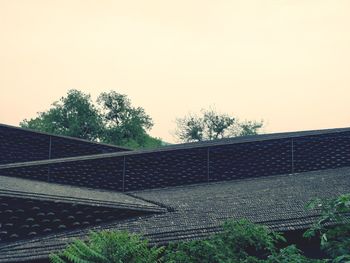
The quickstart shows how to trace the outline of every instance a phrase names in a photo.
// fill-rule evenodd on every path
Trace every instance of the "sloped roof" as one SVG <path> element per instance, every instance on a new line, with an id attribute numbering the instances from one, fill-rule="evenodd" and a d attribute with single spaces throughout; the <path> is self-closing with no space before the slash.
<path id="1" fill-rule="evenodd" d="M 153 203 L 147 202 L 137 198 L 118 192 L 96 189 L 92 189 L 74 186 L 61 185 L 54 183 L 50 183 L 12 177 L 0 176 L 0 196 L 7 197 L 14 197 L 34 200 L 57 201 L 67 203 L 72 203 L 93 206 L 145 211 L 158 212 L 166 210 Z"/>
<path id="2" fill-rule="evenodd" d="M 123 147 L 88 141 L 82 139 L 45 133 L 27 129 L 0 124 L 0 164 L 2 164 L 41 160 L 67 157 L 106 153 L 125 151 L 129 151 L 130 149 Z"/>
<path id="3" fill-rule="evenodd" d="M 142 215 L 148 215 L 154 213 L 161 213 L 167 211 L 167 209 L 150 202 L 121 193 L 115 192 L 60 185 L 52 183 L 40 182 L 10 177 L 0 176 L 0 246 L 11 244 L 21 241 L 35 240 L 52 234 L 56 235 L 60 233 L 89 227 L 122 220 L 136 218 Z"/>
<path id="4" fill-rule="evenodd" d="M 88 155 L 82 151 L 82 156 L 47 160 L 33 159 L 29 162 L 27 152 L 23 155 L 25 162 L 0 165 L 0 258 L 0 262 L 14 262 L 47 257 L 49 253 L 61 248 L 74 237 L 85 237 L 90 230 L 112 229 L 129 231 L 146 235 L 152 243 L 161 244 L 173 241 L 201 238 L 218 231 L 222 222 L 231 218 L 246 218 L 254 222 L 264 224 L 275 230 L 286 231 L 306 228 L 317 218 L 317 211 L 305 211 L 305 204 L 311 199 L 316 197 L 325 198 L 349 192 L 350 158 L 350 128 L 308 131 L 250 136 L 214 141 L 166 146 L 158 149 Z M 35 142 L 25 137 L 25 144 L 15 145 L 20 153 L 28 144 L 34 154 L 46 158 L 48 141 L 46 136 L 39 149 Z M 11 135 L 12 142 L 16 144 L 16 138 Z M 66 156 L 67 147 L 64 147 L 62 152 Z M 18 232 L 17 228 L 23 228 L 23 232 Z M 6 152 L 7 145 L 1 149 Z M 58 153 L 63 149 L 57 147 Z"/>
<path id="5" fill-rule="evenodd" d="M 308 137 L 305 139 L 309 141 L 311 135 L 315 139 L 323 140 L 321 136 L 333 135 L 345 133 L 344 137 L 349 137 L 348 133 L 350 133 L 350 127 L 348 128 L 340 128 L 316 130 L 299 131 L 293 132 L 274 133 L 254 135 L 244 136 L 229 138 L 207 141 L 196 142 L 168 145 L 152 149 L 142 149 L 138 150 L 117 152 L 97 154 L 62 158 L 41 160 L 35 161 L 21 162 L 10 164 L 6 164 L 0 165 L 0 169 L 33 166 L 55 163 L 59 163 L 80 161 L 100 159 L 114 157 L 133 156 L 142 154 L 146 154 L 190 149 L 229 145 L 273 140 L 288 139 Z"/>
<path id="6" fill-rule="evenodd" d="M 39 131 L 27 128 L 24 128 L 10 125 L 6 124 L 0 123 L 0 128 L 4 128 L 31 133 L 35 135 L 42 135 L 55 137 L 65 139 L 72 141 L 82 142 L 87 144 L 99 146 L 106 146 L 107 148 L 111 148 L 128 151 L 132 149 L 122 146 L 113 145 L 105 143 L 91 141 L 84 139 L 73 137 L 61 135 L 58 135 L 46 132 Z"/>
<path id="7" fill-rule="evenodd" d="M 220 224 L 228 219 L 246 218 L 253 222 L 263 224 L 274 230 L 284 231 L 308 228 L 318 215 L 317 211 L 309 211 L 304 207 L 312 198 L 327 198 L 350 192 L 350 167 L 286 175 L 280 175 L 223 182 L 210 183 L 131 192 L 131 196 L 153 203 L 159 203 L 168 208 L 168 213 L 157 214 L 122 220 L 77 231 L 72 231 L 24 242 L 18 242 L 5 246 L 0 246 L 0 262 L 26 261 L 30 259 L 45 258 L 51 252 L 62 248 L 75 237 L 86 237 L 88 231 L 105 229 L 124 230 L 143 234 L 154 243 L 162 244 L 173 241 L 195 239 L 204 237 L 220 230 Z"/>
<path id="8" fill-rule="evenodd" d="M 225 140 L 170 146 L 152 150 L 143 150 L 65 158 L 0 165 L 0 174 L 5 175 L 59 183 L 70 185 L 76 185 L 100 189 L 106 189 L 123 192 L 147 189 L 229 180 L 302 172 L 350 166 L 350 128 L 313 131 L 308 131 L 278 134 L 270 134 L 229 139 Z"/>

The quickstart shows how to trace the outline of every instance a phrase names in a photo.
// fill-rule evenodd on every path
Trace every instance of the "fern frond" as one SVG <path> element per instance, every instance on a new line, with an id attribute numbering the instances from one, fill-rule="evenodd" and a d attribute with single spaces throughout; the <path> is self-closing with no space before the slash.
<path id="1" fill-rule="evenodd" d="M 85 258 L 85 254 L 80 250 L 79 246 L 82 241 L 78 240 L 73 243 L 74 244 L 69 245 L 63 253 L 64 256 L 74 263 L 94 263 L 93 261 L 89 261 L 91 260 Z"/>
<path id="2" fill-rule="evenodd" d="M 67 263 L 66 261 L 61 258 L 58 254 L 51 254 L 49 257 L 51 263 Z"/>

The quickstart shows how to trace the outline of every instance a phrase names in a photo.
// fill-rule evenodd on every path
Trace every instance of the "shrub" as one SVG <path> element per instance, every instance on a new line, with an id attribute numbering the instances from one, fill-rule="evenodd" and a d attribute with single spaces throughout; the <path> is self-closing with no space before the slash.
<path id="1" fill-rule="evenodd" d="M 306 257 L 302 255 L 300 250 L 294 245 L 291 245 L 284 248 L 280 249 L 278 253 L 274 253 L 268 257 L 269 258 L 265 261 L 262 262 L 267 263 L 318 263 L 327 262 L 324 260 L 318 260 L 306 258 Z"/>
<path id="2" fill-rule="evenodd" d="M 350 194 L 346 194 L 330 200 L 324 200 L 316 199 L 309 204 L 309 208 L 314 209 L 321 209 L 321 216 L 309 230 L 304 233 L 305 237 L 319 236 L 321 240 L 321 247 L 333 260 L 333 262 L 350 262 L 350 226 L 349 222 L 350 208 Z"/>
<path id="3" fill-rule="evenodd" d="M 130 234 L 126 232 L 120 232 L 102 231 L 100 232 L 91 232 L 88 241 L 76 240 L 60 253 L 51 255 L 50 259 L 52 263 L 64 263 L 68 262 L 81 263 L 88 263 L 92 262 L 101 263 L 123 262 L 138 263 L 153 263 L 158 261 L 164 249 L 163 247 L 157 248 L 153 247 L 149 247 L 147 240 L 142 240 L 139 235 Z"/>
<path id="4" fill-rule="evenodd" d="M 215 263 L 228 262 L 258 262 L 258 260 L 266 258 L 272 253 L 276 251 L 275 245 L 277 242 L 284 241 L 284 239 L 280 234 L 269 231 L 266 227 L 254 224 L 246 220 L 241 220 L 237 221 L 227 221 L 223 226 L 223 231 L 220 233 L 213 236 L 206 240 L 200 241 L 194 241 L 178 243 L 170 245 L 165 255 L 165 260 L 170 263 L 181 262 L 211 262 Z"/>

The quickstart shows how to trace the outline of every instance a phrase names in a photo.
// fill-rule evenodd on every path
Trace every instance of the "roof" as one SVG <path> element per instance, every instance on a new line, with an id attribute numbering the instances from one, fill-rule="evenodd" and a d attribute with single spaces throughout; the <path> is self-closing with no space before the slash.
<path id="1" fill-rule="evenodd" d="M 213 141 L 166 146 L 158 149 L 121 152 L 100 153 L 103 149 L 94 144 L 75 149 L 74 143 L 61 144 L 61 139 L 54 141 L 50 136 L 34 133 L 30 136 L 21 130 L 0 128 L 0 155 L 17 162 L 0 164 L 0 262 L 14 262 L 45 258 L 52 252 L 62 248 L 74 238 L 85 237 L 90 230 L 113 229 L 139 233 L 150 239 L 153 244 L 162 244 L 174 241 L 202 238 L 221 230 L 221 224 L 227 219 L 246 218 L 256 223 L 264 224 L 274 230 L 291 231 L 308 228 L 318 215 L 318 211 L 305 211 L 305 206 L 309 200 L 316 197 L 327 198 L 350 192 L 350 128 L 258 135 Z M 53 144 L 55 155 L 48 155 Z M 52 158 L 59 155 L 66 158 Z M 10 137 L 10 143 L 5 139 Z"/>
<path id="2" fill-rule="evenodd" d="M 350 126 L 345 128 L 340 128 L 316 130 L 299 131 L 293 132 L 276 133 L 253 135 L 243 136 L 207 141 L 196 142 L 177 144 L 170 145 L 159 147 L 159 148 L 117 152 L 98 154 L 80 156 L 63 158 L 59 158 L 48 160 L 43 160 L 27 162 L 20 162 L 12 164 L 8 164 L 0 165 L 0 169 L 6 168 L 26 166 L 42 165 L 46 164 L 91 160 L 114 157 L 132 156 L 144 154 L 167 152 L 181 150 L 201 148 L 239 144 L 272 140 L 290 139 L 307 137 L 308 140 L 310 136 L 316 138 L 319 137 L 321 141 L 323 136 L 346 133 L 345 137 L 349 137 L 348 133 L 350 133 Z"/>
<path id="3" fill-rule="evenodd" d="M 52 182 L 125 192 L 138 190 L 212 182 L 293 173 L 336 168 L 350 166 L 350 128 L 336 129 L 253 136 L 210 142 L 165 147 L 159 149 L 113 153 L 47 160 L 0 165 L 0 175 L 20 177 Z"/>
<path id="4" fill-rule="evenodd" d="M 263 224 L 274 230 L 285 231 L 308 228 L 318 215 L 317 211 L 306 210 L 305 206 L 312 198 L 327 198 L 350 192 L 350 167 L 341 168 L 319 171 L 245 179 L 226 182 L 216 182 L 186 186 L 171 187 L 130 192 L 133 197 L 153 203 L 159 203 L 163 206 L 170 208 L 166 213 L 148 215 L 130 219 L 121 220 L 77 231 L 70 231 L 25 242 L 18 242 L 4 246 L 0 246 L 0 262 L 26 261 L 30 259 L 45 258 L 51 252 L 62 248 L 74 238 L 86 237 L 88 231 L 105 229 L 124 230 L 143 234 L 154 243 L 161 244 L 173 241 L 197 239 L 219 231 L 221 223 L 228 219 L 246 218 L 253 222 Z"/>
<path id="5" fill-rule="evenodd" d="M 39 131 L 27 128 L 24 128 L 11 125 L 5 124 L 0 123 L 0 127 L 2 127 L 17 130 L 35 134 L 38 135 L 44 135 L 49 136 L 66 139 L 70 140 L 75 141 L 83 142 L 88 144 L 92 144 L 105 146 L 118 149 L 122 149 L 126 151 L 132 150 L 130 148 L 122 146 L 113 145 L 105 143 L 99 142 L 90 141 L 85 139 L 78 138 L 69 136 L 59 135 L 54 134 L 46 132 Z"/>
<path id="6" fill-rule="evenodd" d="M 64 136 L 60 136 L 26 129 L 0 124 L 0 164 L 42 160 L 49 159 L 98 154 L 125 151 L 129 151 L 130 149 L 122 147 L 100 143 Z"/>
<path id="7" fill-rule="evenodd" d="M 52 183 L 39 182 L 23 179 L 0 176 L 0 245 L 12 244 L 21 241 L 27 242 L 34 239 L 43 237 L 52 234 L 56 235 L 60 233 L 89 227 L 122 220 L 127 219 L 132 219 L 139 216 L 165 212 L 167 209 L 150 202 L 121 193 L 115 192 L 60 185 Z"/>
<path id="8" fill-rule="evenodd" d="M 166 210 L 165 209 L 155 204 L 118 192 L 97 189 L 92 189 L 74 186 L 68 186 L 52 183 L 43 182 L 11 177 L 0 176 L 0 197 L 12 197 L 29 199 L 34 200 L 41 200 L 67 203 L 71 203 L 91 206 L 115 208 L 134 210 L 158 212 Z"/>

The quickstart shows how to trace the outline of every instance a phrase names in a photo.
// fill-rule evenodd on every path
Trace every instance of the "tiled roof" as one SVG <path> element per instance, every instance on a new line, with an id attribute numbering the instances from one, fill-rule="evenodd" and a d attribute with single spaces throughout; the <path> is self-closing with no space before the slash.
<path id="1" fill-rule="evenodd" d="M 88 141 L 86 140 L 64 136 L 60 136 L 12 126 L 0 124 L 0 164 L 22 162 L 40 160 L 78 156 L 125 151 L 129 151 L 130 149 L 123 147 Z"/>
<path id="2" fill-rule="evenodd" d="M 155 212 L 160 211 L 164 211 L 164 209 L 152 203 L 144 201 L 122 193 L 97 189 L 92 189 L 73 186 L 59 185 L 59 184 L 43 182 L 4 176 L 0 176 L 0 197 L 12 197 L 23 198 L 33 200 L 41 200 L 57 202 L 72 203 L 93 206 L 115 208 L 126 208 L 131 210 L 150 211 Z"/>
<path id="3" fill-rule="evenodd" d="M 76 157 L 20 163 L 0 165 L 0 175 L 12 176 L 58 183 L 119 191 L 128 191 L 184 185 L 267 176 L 343 167 L 350 166 L 350 128 L 315 131 L 311 131 L 253 136 L 210 142 L 204 142 L 165 147 L 154 150 L 143 150 Z"/>
<path id="4" fill-rule="evenodd" d="M 159 214 L 148 215 L 130 219 L 117 220 L 112 222 L 78 231 L 68 231 L 61 234 L 53 235 L 24 242 L 18 242 L 5 246 L 0 246 L 0 262 L 26 261 L 30 259 L 45 258 L 51 252 L 63 247 L 74 238 L 86 236 L 88 231 L 105 229 L 124 230 L 143 234 L 154 243 L 162 244 L 173 241 L 202 238 L 220 230 L 220 224 L 228 219 L 247 218 L 253 222 L 263 224 L 274 230 L 284 231 L 308 228 L 318 215 L 316 211 L 306 210 L 305 206 L 313 198 L 327 198 L 350 192 L 350 168 L 337 168 L 328 170 L 243 179 L 226 182 L 215 182 L 185 186 L 171 187 L 130 192 L 129 194 L 137 198 L 153 203 L 159 203 L 168 208 L 168 212 Z"/>
<path id="5" fill-rule="evenodd" d="M 346 128 L 340 128 L 316 130 L 298 131 L 292 132 L 274 133 L 254 135 L 234 137 L 207 141 L 185 143 L 168 145 L 153 149 L 144 149 L 129 151 L 123 151 L 79 156 L 65 157 L 60 158 L 57 160 L 49 160 L 45 159 L 41 161 L 25 162 L 22 165 L 37 165 L 50 163 L 79 161 L 90 160 L 112 157 L 135 155 L 182 150 L 198 148 L 204 148 L 218 146 L 223 146 L 235 144 L 258 142 L 271 140 L 292 139 L 301 139 L 305 138 L 306 140 L 313 139 L 323 140 L 321 139 L 328 136 L 340 135 L 340 137 L 349 137 L 350 127 Z M 76 138 L 61 136 L 62 137 L 69 138 L 75 140 L 82 140 Z M 21 165 L 21 163 L 17 164 Z"/>
<path id="6" fill-rule="evenodd" d="M 274 230 L 291 231 L 308 227 L 317 217 L 317 211 L 306 211 L 305 206 L 310 199 L 317 197 L 326 198 L 350 192 L 350 128 L 260 135 L 205 142 L 173 145 L 151 150 L 126 151 L 120 152 L 116 147 L 29 131 L 0 124 L 0 262 L 15 262 L 47 257 L 49 253 L 63 247 L 75 237 L 85 237 L 90 230 L 110 229 L 125 230 L 142 234 L 156 244 L 161 244 L 181 240 L 197 239 L 219 231 L 222 221 L 233 218 L 246 218 L 254 222 L 264 224 Z"/>
<path id="7" fill-rule="evenodd" d="M 77 187 L 57 185 L 52 183 L 38 182 L 23 179 L 0 176 L 0 245 L 12 243 L 22 240 L 27 241 L 32 239 L 77 229 L 82 229 L 96 225 L 128 218 L 134 218 L 141 215 L 148 215 L 152 213 L 159 213 L 167 211 L 166 209 L 157 205 L 122 193 L 99 190 L 86 189 Z"/>

